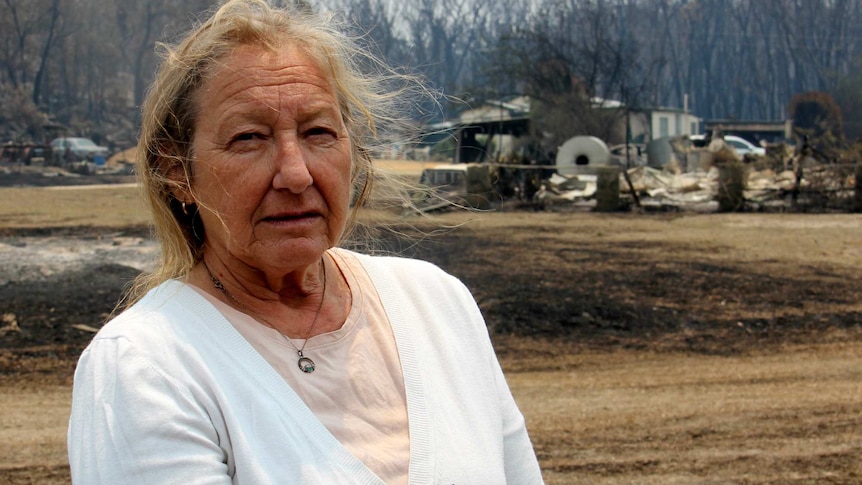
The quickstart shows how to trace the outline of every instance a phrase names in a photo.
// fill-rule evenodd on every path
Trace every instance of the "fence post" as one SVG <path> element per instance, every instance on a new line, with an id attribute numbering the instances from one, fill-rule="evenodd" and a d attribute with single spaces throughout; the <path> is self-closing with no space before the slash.
<path id="1" fill-rule="evenodd" d="M 597 177 L 596 206 L 595 210 L 599 212 L 612 212 L 619 209 L 620 201 L 620 178 L 621 168 L 616 166 L 601 166 L 597 167 Z"/>
<path id="2" fill-rule="evenodd" d="M 717 196 L 717 200 L 719 204 L 719 211 L 724 212 L 735 212 L 742 211 L 745 205 L 744 192 L 746 184 L 746 167 L 742 162 L 735 160 L 716 165 L 719 171 L 719 183 Z"/>
<path id="3" fill-rule="evenodd" d="M 855 212 L 862 212 L 862 162 L 857 161 L 855 168 Z"/>

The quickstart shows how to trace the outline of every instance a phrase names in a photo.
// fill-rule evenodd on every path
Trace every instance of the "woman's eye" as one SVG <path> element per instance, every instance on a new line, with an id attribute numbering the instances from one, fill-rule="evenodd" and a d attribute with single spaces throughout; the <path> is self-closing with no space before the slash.
<path id="1" fill-rule="evenodd" d="M 324 127 L 317 127 L 309 129 L 306 133 L 306 136 L 315 140 L 322 141 L 333 141 L 337 138 L 337 134 L 334 130 Z"/>
<path id="2" fill-rule="evenodd" d="M 253 140 L 259 138 L 259 134 L 255 133 L 242 133 L 234 137 L 234 141 L 248 141 Z"/>
<path id="3" fill-rule="evenodd" d="M 245 132 L 234 135 L 231 139 L 227 147 L 233 151 L 240 151 L 244 152 L 257 149 L 265 138 L 263 134 L 259 132 Z"/>

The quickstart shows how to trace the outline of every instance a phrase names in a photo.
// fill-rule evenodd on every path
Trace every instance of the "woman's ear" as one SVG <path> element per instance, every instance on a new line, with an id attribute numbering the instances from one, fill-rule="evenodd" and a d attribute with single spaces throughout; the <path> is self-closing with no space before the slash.
<path id="1" fill-rule="evenodd" d="M 190 205 L 196 202 L 191 190 L 191 183 L 189 175 L 184 165 L 176 163 L 167 171 L 166 175 L 171 193 L 175 199 L 181 203 Z"/>

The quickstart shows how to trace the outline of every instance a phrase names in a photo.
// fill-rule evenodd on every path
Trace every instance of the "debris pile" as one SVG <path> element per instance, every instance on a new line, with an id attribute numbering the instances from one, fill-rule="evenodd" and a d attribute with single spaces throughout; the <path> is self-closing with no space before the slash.
<path id="1" fill-rule="evenodd" d="M 674 156 L 670 162 L 658 167 L 646 164 L 630 168 L 620 175 L 620 195 L 623 201 L 651 210 L 683 210 L 711 212 L 721 210 L 853 210 L 856 185 L 856 164 L 822 163 L 786 149 L 772 149 L 767 156 L 746 156 L 741 160 L 721 143 L 714 143 L 702 148 L 672 141 Z M 588 174 L 564 175 L 556 174 L 543 182 L 532 202 L 540 207 L 573 203 L 587 205 L 596 198 L 596 175 Z M 741 204 L 731 209 L 720 206 L 719 199 L 731 180 L 738 181 L 742 195 Z M 727 174 L 738 171 L 731 179 Z"/>

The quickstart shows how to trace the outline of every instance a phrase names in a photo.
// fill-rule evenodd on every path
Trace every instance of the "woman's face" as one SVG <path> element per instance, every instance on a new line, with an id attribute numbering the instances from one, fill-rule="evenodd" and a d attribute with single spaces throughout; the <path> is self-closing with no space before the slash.
<path id="1" fill-rule="evenodd" d="M 196 94 L 197 119 L 192 146 L 193 157 L 191 186 L 206 230 L 205 252 L 213 252 L 227 264 L 238 262 L 262 271 L 287 272 L 315 263 L 325 250 L 335 245 L 343 232 L 348 217 L 350 194 L 351 142 L 331 85 L 323 71 L 300 49 L 288 46 L 272 51 L 257 46 L 245 46 L 237 49 L 217 66 Z"/>

